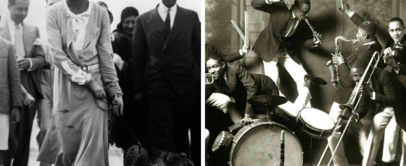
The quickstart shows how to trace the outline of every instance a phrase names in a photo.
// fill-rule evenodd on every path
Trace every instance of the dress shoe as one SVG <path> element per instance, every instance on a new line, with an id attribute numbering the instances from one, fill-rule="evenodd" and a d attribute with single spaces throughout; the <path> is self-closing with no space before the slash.
<path id="1" fill-rule="evenodd" d="M 315 85 L 325 85 L 328 83 L 322 78 L 318 77 L 308 74 L 306 74 L 304 78 L 305 82 L 307 80 L 311 80 L 312 84 Z"/>

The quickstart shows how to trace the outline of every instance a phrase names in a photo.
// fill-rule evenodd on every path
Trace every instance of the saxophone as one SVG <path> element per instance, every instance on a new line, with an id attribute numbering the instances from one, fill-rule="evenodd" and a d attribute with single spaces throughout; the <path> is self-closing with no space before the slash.
<path id="1" fill-rule="evenodd" d="M 339 79 L 338 72 L 338 64 L 332 60 L 330 60 L 326 62 L 325 67 L 326 65 L 329 69 L 331 76 L 331 81 L 335 89 L 337 88 L 338 83 Z M 355 39 L 348 39 L 342 36 L 337 36 L 334 41 L 335 47 L 335 54 L 331 54 L 334 58 L 334 56 L 338 56 L 344 59 L 341 54 L 340 49 L 339 40 L 341 40 L 347 42 L 352 42 L 353 44 L 357 42 L 357 40 Z"/>

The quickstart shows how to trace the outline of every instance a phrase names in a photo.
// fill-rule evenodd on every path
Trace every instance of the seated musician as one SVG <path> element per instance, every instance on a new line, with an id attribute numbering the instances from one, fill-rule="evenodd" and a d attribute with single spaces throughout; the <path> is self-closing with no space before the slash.
<path id="1" fill-rule="evenodd" d="M 341 104 L 345 104 L 347 103 L 354 88 L 356 83 L 351 79 L 350 71 L 349 67 L 353 65 L 356 61 L 366 61 L 367 64 L 376 50 L 379 52 L 382 48 L 377 41 L 375 36 L 376 32 L 376 28 L 372 22 L 368 21 L 364 21 L 358 24 L 358 31 L 356 36 L 358 47 L 354 53 L 348 56 L 345 60 L 339 56 L 333 56 L 333 60 L 337 63 L 338 67 L 338 71 L 339 79 L 337 89 L 335 93 L 334 101 L 332 105 L 329 113 L 336 124 L 342 111 L 339 106 Z M 357 123 L 351 123 L 350 130 L 352 130 L 356 137 L 360 147 L 361 154 L 363 154 L 364 148 L 367 138 L 367 133 L 368 129 L 365 128 L 360 121 Z M 339 146 L 333 158 L 334 165 L 348 165 L 348 161 L 345 155 L 344 148 L 343 146 Z M 338 141 L 341 136 L 341 132 L 334 132 L 333 135 L 328 138 L 328 143 L 332 154 L 337 145 Z M 354 22 L 355 16 L 359 16 L 354 14 L 351 18 Z"/>

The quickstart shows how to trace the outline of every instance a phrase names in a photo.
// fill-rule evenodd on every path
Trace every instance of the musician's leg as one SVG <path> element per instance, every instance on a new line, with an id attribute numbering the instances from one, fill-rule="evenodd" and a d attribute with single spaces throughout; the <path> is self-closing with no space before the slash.
<path id="1" fill-rule="evenodd" d="M 368 129 L 364 127 L 364 124 L 360 120 L 357 124 L 354 120 L 354 122 L 352 122 L 350 127 L 352 130 L 359 144 L 359 149 L 362 156 L 363 154 L 365 149 L 365 145 L 367 141 L 368 137 L 368 133 L 369 127 Z"/>
<path id="2" fill-rule="evenodd" d="M 362 166 L 371 166 L 374 164 L 379 147 L 381 141 L 386 127 L 392 118 L 394 114 L 393 108 L 391 107 L 386 107 L 383 111 L 375 115 L 373 119 L 371 128 L 366 145 L 365 146 L 364 154 L 362 164 Z"/>
<path id="3" fill-rule="evenodd" d="M 290 55 L 286 54 L 288 55 L 279 58 L 279 62 L 287 71 L 291 77 L 292 77 L 296 84 L 298 89 L 298 96 L 302 96 L 302 98 L 311 98 L 310 93 L 305 93 L 308 91 L 300 90 L 304 87 L 306 87 L 304 77 L 307 73 L 301 64 L 299 64 L 290 57 Z M 310 102 L 307 102 L 305 107 L 311 107 Z M 299 105 L 297 105 L 297 107 L 302 107 Z M 309 88 L 308 85 L 307 88 Z"/>
<path id="4" fill-rule="evenodd" d="M 345 155 L 344 147 L 342 141 L 338 147 L 337 146 L 338 142 L 342 134 L 341 132 L 337 131 L 336 131 L 329 137 L 328 138 L 328 144 L 330 149 L 331 155 L 337 147 L 337 150 L 333 158 L 334 165 L 343 166 L 344 166 L 348 165 L 348 161 Z M 335 102 L 334 101 L 330 110 L 330 115 L 334 121 L 336 123 L 337 123 L 339 116 L 341 112 L 341 109 L 339 108 L 339 104 Z"/>
<path id="5" fill-rule="evenodd" d="M 268 62 L 263 61 L 264 69 L 264 74 L 269 77 L 274 81 L 276 86 L 277 86 L 279 90 L 280 88 L 279 71 L 277 65 L 278 61 L 278 57 L 275 57 L 272 61 Z"/>
<path id="6" fill-rule="evenodd" d="M 395 158 L 397 150 L 398 140 L 398 136 L 400 128 L 397 124 L 395 118 L 393 117 L 390 121 L 388 125 L 385 130 L 384 139 L 383 152 L 382 157 L 382 161 L 387 163 L 395 161 Z"/>
<path id="7" fill-rule="evenodd" d="M 306 87 L 299 87 L 298 90 L 298 94 L 299 94 L 294 103 L 293 103 L 289 101 L 283 104 L 277 106 L 278 108 L 282 110 L 290 116 L 293 117 L 297 117 L 299 111 L 306 107 L 309 102 L 311 98 L 310 92 L 308 88 Z"/>

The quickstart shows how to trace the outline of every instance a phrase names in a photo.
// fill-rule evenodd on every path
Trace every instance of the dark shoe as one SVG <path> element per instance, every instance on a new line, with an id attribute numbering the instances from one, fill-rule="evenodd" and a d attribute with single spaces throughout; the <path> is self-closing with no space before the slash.
<path id="1" fill-rule="evenodd" d="M 305 82 L 307 80 L 311 80 L 313 86 L 314 85 L 326 85 L 327 83 L 323 78 L 312 76 L 314 75 L 306 74 L 304 78 Z"/>

